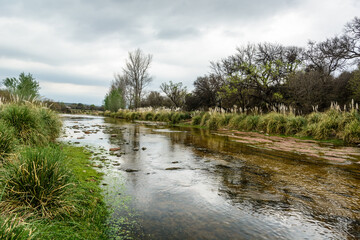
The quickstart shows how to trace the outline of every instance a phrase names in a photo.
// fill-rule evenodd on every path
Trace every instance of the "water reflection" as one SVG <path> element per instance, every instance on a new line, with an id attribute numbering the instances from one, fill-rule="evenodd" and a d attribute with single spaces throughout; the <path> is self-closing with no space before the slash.
<path id="1" fill-rule="evenodd" d="M 114 177 L 121 174 L 125 181 L 126 193 L 133 197 L 132 203 L 140 217 L 143 233 L 142 238 L 166 239 L 345 239 L 359 239 L 360 195 L 358 189 L 360 181 L 359 164 L 338 165 L 290 153 L 266 150 L 248 146 L 234 141 L 230 138 L 212 135 L 207 131 L 197 129 L 171 128 L 147 126 L 119 121 L 112 119 L 93 118 L 76 120 L 68 118 L 66 122 L 68 134 L 66 140 L 110 148 L 118 147 L 123 154 L 108 157 L 110 164 L 105 168 L 107 188 L 114 188 L 115 184 Z M 83 127 L 94 126 L 103 130 L 78 141 L 73 128 L 74 124 L 79 124 Z M 115 189 L 113 197 L 121 197 Z M 114 162 L 120 162 L 120 167 L 114 166 Z M 115 213 L 114 218 L 121 216 Z"/>

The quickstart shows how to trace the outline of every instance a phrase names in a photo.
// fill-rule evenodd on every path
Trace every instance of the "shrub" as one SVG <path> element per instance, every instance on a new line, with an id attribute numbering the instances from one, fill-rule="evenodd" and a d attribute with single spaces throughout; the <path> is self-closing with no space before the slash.
<path id="1" fill-rule="evenodd" d="M 13 127 L 15 135 L 21 143 L 26 144 L 44 144 L 46 141 L 41 124 L 41 120 L 38 113 L 31 107 L 24 105 L 17 105 L 13 104 L 5 106 L 1 112 L 0 116 L 3 121 L 8 125 Z"/>
<path id="2" fill-rule="evenodd" d="M 165 112 L 162 112 L 160 115 L 158 120 L 164 122 L 169 122 L 170 120 L 170 114 Z"/>
<path id="3" fill-rule="evenodd" d="M 257 128 L 258 122 L 259 124 L 259 119 L 260 119 L 259 115 L 248 115 L 239 123 L 239 127 L 241 130 L 252 131 L 256 130 Z"/>
<path id="4" fill-rule="evenodd" d="M 171 114 L 171 122 L 172 124 L 176 124 L 180 122 L 181 118 L 182 118 L 181 113 L 176 112 L 176 114 L 175 112 L 172 116 Z"/>
<path id="5" fill-rule="evenodd" d="M 41 121 L 41 126 L 44 131 L 46 136 L 50 141 L 54 141 L 60 134 L 62 126 L 62 123 L 60 119 L 55 112 L 47 108 L 41 108 L 38 110 Z"/>
<path id="6" fill-rule="evenodd" d="M 150 112 L 147 112 L 145 115 L 144 120 L 151 121 L 149 120 L 153 120 L 154 114 Z"/>
<path id="7" fill-rule="evenodd" d="M 11 127 L 10 127 L 5 123 L 1 120 L 0 121 L 0 162 L 2 162 L 14 151 L 17 142 L 14 135 L 14 129 Z"/>
<path id="8" fill-rule="evenodd" d="M 153 117 L 154 122 L 155 121 L 159 121 L 160 119 L 161 114 L 160 113 L 156 113 Z"/>
<path id="9" fill-rule="evenodd" d="M 219 127 L 227 126 L 228 125 L 230 121 L 233 116 L 233 114 L 221 114 L 220 116 L 219 114 L 218 121 L 219 121 L 218 124 Z"/>
<path id="10" fill-rule="evenodd" d="M 294 135 L 301 132 L 304 128 L 306 125 L 306 120 L 304 117 L 300 116 L 288 116 L 286 126 L 286 132 L 284 132 L 288 135 Z"/>
<path id="11" fill-rule="evenodd" d="M 195 116 L 192 118 L 192 125 L 200 125 L 202 117 L 199 115 Z"/>
<path id="12" fill-rule="evenodd" d="M 23 223 L 17 218 L 8 218 L 4 219 L 0 216 L 0 239 L 5 240 L 29 240 L 34 238 L 33 231 L 32 229 L 27 226 L 27 224 Z"/>
<path id="13" fill-rule="evenodd" d="M 341 113 L 336 110 L 332 109 L 320 115 L 321 116 L 320 120 L 317 124 L 316 130 L 314 136 L 317 139 L 327 139 L 331 137 L 335 137 L 339 127 L 339 123 L 342 121 L 342 117 Z"/>
<path id="14" fill-rule="evenodd" d="M 229 124 L 228 125 L 230 128 L 240 130 L 240 124 L 242 120 L 246 117 L 246 114 L 237 114 L 239 115 L 235 115 L 229 120 Z"/>
<path id="15" fill-rule="evenodd" d="M 205 113 L 202 117 L 200 124 L 200 126 L 206 126 L 207 122 L 210 118 L 210 114 L 209 113 Z"/>
<path id="16" fill-rule="evenodd" d="M 354 119 L 350 123 L 346 124 L 345 128 L 342 134 L 342 138 L 345 142 L 350 143 L 360 143 L 360 123 L 359 121 Z"/>
<path id="17" fill-rule="evenodd" d="M 217 130 L 219 128 L 219 124 L 221 117 L 217 114 L 213 114 L 213 116 L 212 114 L 206 124 L 209 129 L 212 130 Z"/>
<path id="18" fill-rule="evenodd" d="M 307 121 L 308 119 L 309 124 L 312 124 L 320 122 L 322 114 L 317 112 L 314 112 L 312 113 L 307 116 Z"/>
<path id="19" fill-rule="evenodd" d="M 45 147 L 47 148 L 26 148 L 19 158 L 19 161 L 11 163 L 5 164 L 5 173 L 1 180 L 7 188 L 5 192 L 5 200 L 15 208 L 20 208 L 24 207 L 32 209 L 36 212 L 43 216 L 52 217 L 64 211 L 68 211 L 71 207 L 66 199 L 66 195 L 71 184 L 69 172 L 63 164 L 64 156 L 59 148 Z"/>

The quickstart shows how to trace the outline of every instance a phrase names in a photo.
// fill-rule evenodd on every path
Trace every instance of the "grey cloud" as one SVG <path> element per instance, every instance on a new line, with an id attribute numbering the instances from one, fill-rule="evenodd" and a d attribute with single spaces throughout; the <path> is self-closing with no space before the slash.
<path id="1" fill-rule="evenodd" d="M 160 30 L 158 34 L 157 35 L 158 38 L 163 39 L 176 39 L 186 37 L 194 37 L 199 35 L 200 33 L 200 31 L 196 29 L 192 28 L 179 29 L 175 27 L 171 29 L 166 29 Z"/>
<path id="2" fill-rule="evenodd" d="M 264 0 L 248 0 L 244 1 L 234 0 L 203 0 L 191 1 L 187 0 L 179 1 L 167 1 L 163 0 L 145 1 L 137 0 L 133 1 L 129 0 L 125 1 L 98 0 L 90 1 L 83 0 L 75 1 L 47 1 L 43 0 L 27 1 L 14 1 L 2 3 L 0 12 L 2 16 L 14 15 L 35 18 L 45 21 L 50 21 L 55 24 L 64 22 L 68 23 L 68 31 L 71 31 L 72 36 L 82 41 L 91 41 L 96 38 L 108 33 L 118 32 L 120 36 L 130 38 L 144 37 L 141 27 L 150 25 L 159 32 L 158 37 L 182 35 L 180 31 L 176 33 L 172 28 L 179 26 L 195 29 L 204 26 L 210 26 L 214 24 L 230 23 L 240 19 L 244 21 L 250 21 L 251 19 L 262 18 L 296 5 L 298 0 L 276 0 L 272 1 Z"/>
<path id="3" fill-rule="evenodd" d="M 31 73 L 36 80 L 41 82 L 42 81 L 52 82 L 57 83 L 70 83 L 82 85 L 108 86 L 112 78 L 106 79 L 106 76 L 102 79 L 85 76 L 77 75 L 72 73 L 56 72 L 50 72 L 41 70 L 27 69 L 18 70 L 14 69 L 7 69 L 0 67 L 0 73 L 1 81 L 7 77 L 18 77 L 21 72 Z"/>

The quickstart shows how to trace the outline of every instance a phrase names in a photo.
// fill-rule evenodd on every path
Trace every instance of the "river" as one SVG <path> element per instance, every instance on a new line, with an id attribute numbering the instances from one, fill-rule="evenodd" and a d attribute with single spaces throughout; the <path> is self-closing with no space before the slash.
<path id="1" fill-rule="evenodd" d="M 64 125 L 63 141 L 86 147 L 92 151 L 94 166 L 104 173 L 102 184 L 106 201 L 112 211 L 109 221 L 112 229 L 109 233 L 113 239 L 136 237 L 142 239 L 360 239 L 360 165 L 357 161 L 342 163 L 324 161 L 294 153 L 264 149 L 235 141 L 230 137 L 220 136 L 203 129 L 172 127 L 161 125 L 134 123 L 104 117 L 76 115 L 63 115 Z"/>

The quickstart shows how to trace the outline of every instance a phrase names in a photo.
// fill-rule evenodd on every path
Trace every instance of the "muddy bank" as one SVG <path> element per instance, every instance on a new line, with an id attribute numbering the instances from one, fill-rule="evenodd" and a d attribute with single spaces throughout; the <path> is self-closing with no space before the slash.
<path id="1" fill-rule="evenodd" d="M 360 147 L 338 146 L 329 142 L 322 142 L 314 140 L 303 140 L 298 138 L 290 137 L 271 136 L 255 132 L 244 132 L 240 131 L 223 129 L 213 133 L 217 135 L 229 137 L 231 140 L 251 146 L 262 149 L 287 152 L 298 154 L 308 157 L 318 158 L 320 160 L 332 161 L 336 163 L 350 164 L 355 163 L 360 164 Z"/>

